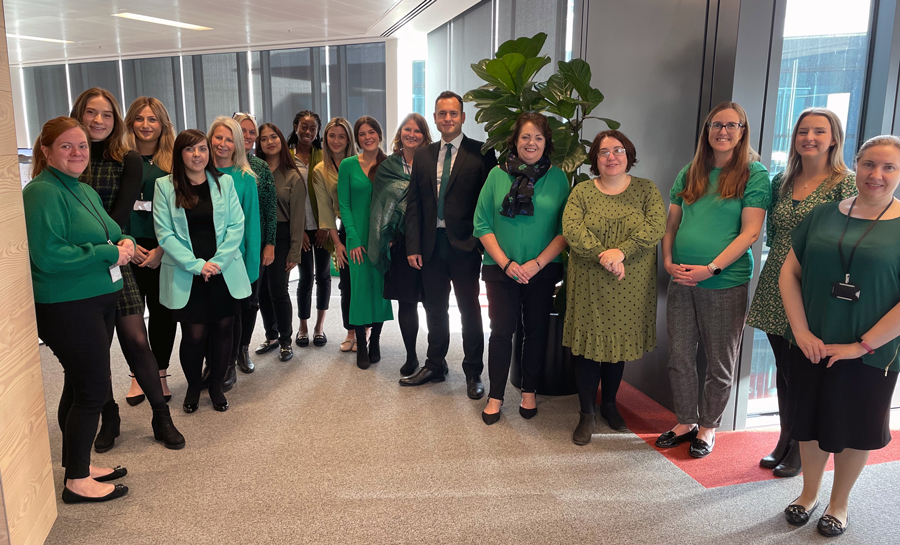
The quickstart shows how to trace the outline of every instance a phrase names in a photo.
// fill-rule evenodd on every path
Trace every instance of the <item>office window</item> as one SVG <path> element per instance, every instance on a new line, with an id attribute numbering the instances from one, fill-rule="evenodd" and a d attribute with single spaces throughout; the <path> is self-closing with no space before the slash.
<path id="1" fill-rule="evenodd" d="M 386 96 L 385 51 L 383 43 L 342 46 L 346 48 L 346 87 L 347 109 L 345 117 L 353 124 L 355 120 L 364 115 L 373 117 L 384 127 L 386 120 Z"/>
<path id="2" fill-rule="evenodd" d="M 808 107 L 825 107 L 835 112 L 841 120 L 845 131 L 844 159 L 850 166 L 859 144 L 859 129 L 868 51 L 871 0 L 787 0 L 784 36 L 770 171 L 773 176 L 785 169 L 790 148 L 794 144 L 790 141 L 793 127 L 801 112 Z M 764 331 L 754 330 L 748 410 L 748 415 L 770 414 L 777 411 L 774 357 Z M 761 264 L 765 263 L 769 247 L 764 243 Z"/>
<path id="3" fill-rule="evenodd" d="M 173 58 L 165 58 L 126 60 L 122 61 L 122 71 L 125 94 L 122 106 L 124 116 L 132 102 L 137 98 L 143 96 L 154 97 L 161 101 L 166 108 L 173 123 L 177 125 L 177 120 L 180 116 L 177 109 L 178 103 L 175 96 L 176 90 L 173 69 L 179 69 L 177 57 Z"/>
<path id="4" fill-rule="evenodd" d="M 412 92 L 412 111 L 424 116 L 426 112 L 425 107 L 425 61 L 421 60 L 417 61 L 412 61 L 412 73 L 413 77 Z"/>
<path id="5" fill-rule="evenodd" d="M 195 89 L 196 93 L 203 98 L 205 121 L 201 130 L 206 130 L 216 117 L 221 116 L 231 117 L 234 112 L 242 110 L 240 104 L 237 55 L 246 55 L 246 53 L 228 53 L 224 54 L 201 55 L 200 59 L 202 68 L 202 85 Z M 195 72 L 195 87 L 197 82 Z"/>
<path id="6" fill-rule="evenodd" d="M 492 2 L 487 2 L 478 5 L 451 21 L 450 82 L 449 88 L 461 96 L 468 91 L 484 85 L 484 81 L 471 69 L 471 64 L 479 60 L 492 57 L 495 51 L 492 42 Z M 486 134 L 482 125 L 477 123 L 474 114 L 468 116 L 463 126 L 463 131 L 471 137 L 480 140 L 486 139 Z"/>
<path id="7" fill-rule="evenodd" d="M 81 93 L 89 88 L 98 87 L 105 89 L 111 93 L 119 102 L 122 109 L 127 108 L 127 104 L 123 105 L 124 99 L 121 92 L 118 61 L 113 61 L 69 64 L 69 80 L 71 87 L 71 96 L 73 103 Z"/>
<path id="8" fill-rule="evenodd" d="M 68 115 L 70 111 L 66 80 L 66 71 L 64 65 L 27 67 L 23 71 L 24 100 L 27 117 L 28 131 L 33 143 L 39 133 L 44 123 L 58 116 Z"/>
<path id="9" fill-rule="evenodd" d="M 313 108 L 313 84 L 312 55 L 315 49 L 309 48 L 273 51 L 269 52 L 270 78 L 272 105 L 272 122 L 278 126 L 286 136 L 291 132 L 293 118 L 298 111 Z"/>

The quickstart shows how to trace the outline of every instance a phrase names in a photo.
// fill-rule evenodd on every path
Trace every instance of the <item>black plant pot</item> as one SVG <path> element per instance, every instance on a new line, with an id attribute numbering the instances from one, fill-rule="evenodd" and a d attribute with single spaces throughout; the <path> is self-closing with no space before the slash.
<path id="1" fill-rule="evenodd" d="M 575 362 L 570 349 L 562 345 L 563 323 L 563 317 L 556 313 L 551 313 L 549 322 L 546 357 L 537 387 L 537 393 L 541 395 L 557 396 L 577 394 Z M 517 388 L 521 389 L 522 380 L 521 363 L 521 358 L 523 347 L 523 326 L 520 320 L 513 341 L 513 351 L 510 372 L 510 382 Z"/>

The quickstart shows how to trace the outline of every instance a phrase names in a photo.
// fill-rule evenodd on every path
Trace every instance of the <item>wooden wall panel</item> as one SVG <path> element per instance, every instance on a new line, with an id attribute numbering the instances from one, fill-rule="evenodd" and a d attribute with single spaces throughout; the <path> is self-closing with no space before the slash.
<path id="1" fill-rule="evenodd" d="M 0 41 L 0 545 L 26 545 L 43 543 L 57 517 L 55 488 L 53 483 L 47 422 L 34 309 L 15 135 L 15 128 L 6 39 Z M 0 18 L 3 12 L 0 0 Z"/>

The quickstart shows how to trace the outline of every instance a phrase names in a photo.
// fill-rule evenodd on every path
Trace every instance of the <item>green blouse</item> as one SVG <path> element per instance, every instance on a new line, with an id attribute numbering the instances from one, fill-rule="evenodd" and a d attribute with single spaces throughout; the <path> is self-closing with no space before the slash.
<path id="1" fill-rule="evenodd" d="M 156 179 L 162 177 L 166 176 L 170 173 L 164 171 L 156 164 L 152 162 L 152 156 L 143 156 L 143 179 L 141 185 L 141 190 L 138 200 L 152 202 L 154 195 Z M 156 239 L 152 211 L 132 211 L 129 220 L 128 230 L 130 234 L 136 238 Z"/>
<path id="2" fill-rule="evenodd" d="M 787 197 L 781 197 L 781 187 L 783 183 L 783 173 L 776 175 L 772 182 L 772 202 L 768 212 L 766 225 L 767 243 L 770 249 L 759 277 L 759 281 L 749 313 L 748 325 L 774 335 L 783 336 L 788 324 L 778 283 L 781 268 L 791 248 L 791 231 L 796 228 L 808 213 L 819 204 L 838 201 L 855 196 L 858 192 L 855 183 L 855 174 L 848 172 L 836 185 L 826 190 L 830 180 L 824 182 L 801 202 L 795 206 L 792 200 L 790 190 Z"/>
<path id="3" fill-rule="evenodd" d="M 474 218 L 474 237 L 480 237 L 493 232 L 498 243 L 508 257 L 521 264 L 537 257 L 550 243 L 557 236 L 562 235 L 562 217 L 570 189 L 565 173 L 552 165 L 545 175 L 535 182 L 533 200 L 534 216 L 517 215 L 514 219 L 500 214 L 501 206 L 509 191 L 514 178 L 497 166 L 491 170 L 481 191 L 477 203 Z M 488 252 L 484 252 L 483 265 L 498 265 Z M 561 262 L 561 257 L 557 256 L 552 262 Z"/>
<path id="4" fill-rule="evenodd" d="M 750 176 L 741 198 L 721 199 L 717 192 L 717 183 L 721 168 L 715 168 L 710 171 L 708 193 L 692 204 L 685 204 L 679 194 L 685 187 L 689 164 L 680 171 L 670 192 L 670 203 L 682 207 L 683 215 L 673 246 L 673 262 L 677 264 L 708 265 L 740 235 L 742 224 L 742 212 L 745 207 L 768 209 L 772 197 L 767 169 L 758 161 L 749 166 Z M 699 287 L 710 289 L 726 289 L 744 284 L 752 278 L 753 260 L 751 249 L 749 247 L 746 252 L 718 275 L 698 283 Z"/>
<path id="5" fill-rule="evenodd" d="M 276 209 L 276 192 L 273 175 L 265 161 L 253 155 L 248 155 L 248 161 L 252 170 L 257 177 L 256 184 L 260 209 L 260 221 L 262 242 L 266 245 L 275 245 L 277 220 Z"/>
<path id="6" fill-rule="evenodd" d="M 844 271 L 837 249 L 837 244 L 847 222 L 847 216 L 839 210 L 839 203 L 829 203 L 815 207 L 792 233 L 792 247 L 801 267 L 801 288 L 804 308 L 811 333 L 827 344 L 853 344 L 900 302 L 900 218 L 879 221 L 857 247 L 850 269 L 850 282 L 860 287 L 859 301 L 853 302 L 831 297 L 832 283 L 844 280 Z M 886 370 L 900 371 L 897 356 L 900 340 L 899 336 L 875 350 L 874 354 L 862 356 L 863 363 Z M 849 260 L 849 251 L 873 221 L 851 218 L 843 243 L 845 254 Z M 784 336 L 789 340 L 794 340 L 789 326 Z"/>

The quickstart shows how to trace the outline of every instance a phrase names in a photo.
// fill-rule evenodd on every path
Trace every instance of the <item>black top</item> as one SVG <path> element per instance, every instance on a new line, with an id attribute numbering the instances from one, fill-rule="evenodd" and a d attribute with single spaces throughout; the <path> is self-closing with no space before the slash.
<path id="1" fill-rule="evenodd" d="M 208 181 L 198 185 L 190 185 L 191 192 L 199 198 L 198 203 L 191 209 L 186 209 L 185 213 L 188 224 L 194 256 L 207 262 L 214 257 L 217 247 L 215 229 L 213 219 L 213 208 Z"/>
<path id="2" fill-rule="evenodd" d="M 106 210 L 112 219 L 123 229 L 129 220 L 134 204 L 140 193 L 143 176 L 143 162 L 141 157 L 136 151 L 129 151 L 121 162 L 107 159 L 105 156 L 108 140 L 91 143 L 90 160 L 90 166 L 79 179 L 93 188 L 98 194 Z"/>

